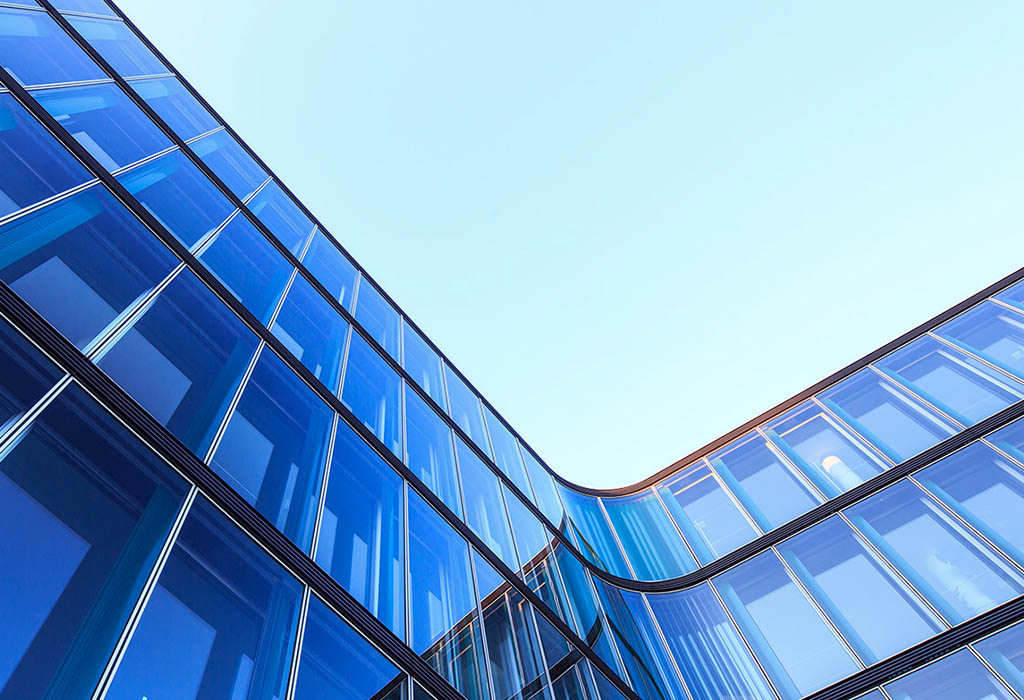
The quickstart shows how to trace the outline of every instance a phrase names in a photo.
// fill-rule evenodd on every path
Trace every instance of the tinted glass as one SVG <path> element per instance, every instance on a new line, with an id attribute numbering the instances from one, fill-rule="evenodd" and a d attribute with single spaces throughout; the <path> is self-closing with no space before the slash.
<path id="1" fill-rule="evenodd" d="M 600 626 L 594 593 L 590 586 L 589 579 L 583 564 L 564 544 L 555 540 L 552 545 L 559 582 L 555 592 L 561 599 L 563 609 L 570 612 L 577 632 L 583 639 L 592 640 L 599 630 Z"/>
<path id="2" fill-rule="evenodd" d="M 1024 624 L 1017 624 L 975 644 L 975 648 L 982 656 L 1011 687 L 1019 693 L 1024 692 Z"/>
<path id="3" fill-rule="evenodd" d="M 449 414 L 458 426 L 487 454 L 491 454 L 485 431 L 480 401 L 464 382 L 445 364 L 445 378 L 449 400 Z"/>
<path id="4" fill-rule="evenodd" d="M 0 319 L 0 365 L 6 369 L 0 376 L 0 433 L 4 433 L 10 427 L 56 383 L 63 373 L 47 359 L 21 335 L 5 322 Z"/>
<path id="5" fill-rule="evenodd" d="M 498 479 L 460 438 L 456 438 L 457 452 L 465 503 L 465 522 L 476 535 L 513 570 L 519 569 L 503 502 L 500 483 Z"/>
<path id="6" fill-rule="evenodd" d="M 299 255 L 313 231 L 314 226 L 312 222 L 284 192 L 278 184 L 272 181 L 248 202 L 248 207 L 293 255 Z"/>
<path id="7" fill-rule="evenodd" d="M 985 359 L 1018 377 L 1024 377 L 1024 316 L 987 300 L 935 330 L 936 334 Z"/>
<path id="8" fill-rule="evenodd" d="M 523 573 L 527 571 L 540 559 L 550 556 L 548 549 L 549 536 L 543 525 L 513 493 L 503 484 L 502 489 L 511 526 L 514 541 Z"/>
<path id="9" fill-rule="evenodd" d="M 403 327 L 403 366 L 416 383 L 444 410 L 448 409 L 443 386 L 441 361 L 439 357 L 418 332 L 410 324 L 405 323 Z"/>
<path id="10" fill-rule="evenodd" d="M 378 342 L 391 357 L 399 360 L 399 347 L 401 322 L 398 312 L 364 276 L 360 282 L 356 306 L 355 317 L 372 338 Z"/>
<path id="11" fill-rule="evenodd" d="M 167 69 L 126 25 L 120 21 L 74 16 L 68 16 L 69 22 L 110 65 L 122 77 L 166 73 Z"/>
<path id="12" fill-rule="evenodd" d="M 462 510 L 454 457 L 452 430 L 414 390 L 405 386 L 406 439 L 406 465 L 457 515 L 461 517 Z"/>
<path id="13" fill-rule="evenodd" d="M 102 71 L 85 53 L 45 12 L 0 8 L 0 56 L 3 56 L 2 65 L 14 78 L 24 85 L 38 85 L 107 78 Z"/>
<path id="14" fill-rule="evenodd" d="M 323 231 L 318 230 L 302 259 L 304 265 L 330 293 L 336 299 L 347 309 L 351 308 L 353 292 L 356 282 L 357 271 L 354 266 L 330 240 Z"/>
<path id="15" fill-rule="evenodd" d="M 1010 700 L 1014 696 L 1009 693 L 971 652 L 965 649 L 910 674 L 885 686 L 886 692 L 895 700 Z"/>
<path id="16" fill-rule="evenodd" d="M 636 578 L 642 580 L 662 580 L 679 576 L 696 568 L 695 562 L 683 543 L 678 531 L 656 495 L 649 490 L 636 495 L 603 499 L 610 520 L 633 568 Z"/>
<path id="17" fill-rule="evenodd" d="M 130 81 L 130 86 L 161 118 L 182 140 L 188 140 L 213 129 L 219 125 L 215 118 L 208 112 L 177 78 L 165 77 Z"/>
<path id="18" fill-rule="evenodd" d="M 561 525 L 564 512 L 553 477 L 540 463 L 534 455 L 524 445 L 520 445 L 520 450 L 526 466 L 535 498 L 535 503 L 549 520 L 556 526 Z"/>
<path id="19" fill-rule="evenodd" d="M 357 333 L 353 333 L 350 341 L 341 398 L 346 407 L 388 447 L 397 456 L 402 456 L 402 427 L 400 423 L 401 380 L 389 364 Z"/>
<path id="20" fill-rule="evenodd" d="M 296 276 L 271 329 L 274 334 L 328 389 L 335 391 L 338 385 L 344 341 L 349 326 L 321 295 L 302 277 Z"/>
<path id="21" fill-rule="evenodd" d="M 59 0 L 53 3 L 56 9 L 63 11 L 77 11 L 110 16 L 115 16 L 111 8 L 102 0 Z"/>
<path id="22" fill-rule="evenodd" d="M 599 503 L 596 497 L 580 493 L 571 488 L 562 486 L 560 491 L 574 531 L 578 538 L 581 551 L 591 562 L 616 575 L 624 577 L 632 577 Z"/>
<path id="23" fill-rule="evenodd" d="M 220 131 L 192 143 L 190 147 L 230 190 L 238 197 L 243 200 L 250 196 L 269 176 L 227 131 Z"/>
<path id="24" fill-rule="evenodd" d="M 518 447 L 518 443 L 509 430 L 497 418 L 490 409 L 485 407 L 484 411 L 493 450 L 495 463 L 503 473 L 511 479 L 528 498 L 532 497 L 529 481 L 525 469 Z"/>

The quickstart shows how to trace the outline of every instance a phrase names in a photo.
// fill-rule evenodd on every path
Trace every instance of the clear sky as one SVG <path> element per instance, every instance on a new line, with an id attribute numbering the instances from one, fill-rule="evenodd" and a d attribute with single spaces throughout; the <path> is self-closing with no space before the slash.
<path id="1" fill-rule="evenodd" d="M 633 483 L 685 455 L 1024 264 L 1024 2 L 766 2 L 731 3 L 559 1 L 495 2 L 282 2 L 226 0 L 121 0 L 120 5 L 532 445 L 560 474 L 600 488 Z"/>

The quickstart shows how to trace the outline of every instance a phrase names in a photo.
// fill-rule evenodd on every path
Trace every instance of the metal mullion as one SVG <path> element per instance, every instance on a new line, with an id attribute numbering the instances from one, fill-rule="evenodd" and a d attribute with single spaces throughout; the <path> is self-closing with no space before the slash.
<path id="1" fill-rule="evenodd" d="M 293 650 L 292 659 L 286 691 L 285 700 L 294 700 L 303 643 L 308 614 L 308 610 L 311 592 L 311 587 L 304 584 L 300 610 L 295 645 Z"/>
<path id="2" fill-rule="evenodd" d="M 844 421 L 823 403 L 816 394 L 809 400 L 822 412 L 832 419 L 832 426 L 836 428 L 859 447 L 865 448 L 866 452 L 873 457 L 881 457 L 883 470 L 887 471 L 898 463 L 893 460 L 881 450 L 875 447 L 871 441 L 866 439 L 858 430 Z"/>
<path id="3" fill-rule="evenodd" d="M 714 480 L 722 490 L 722 491 L 738 510 L 752 528 L 759 536 L 765 534 L 757 523 L 749 514 L 744 506 L 728 487 L 726 483 L 721 479 L 708 458 L 704 457 L 702 460 Z"/>
<path id="4" fill-rule="evenodd" d="M 244 198 L 240 197 L 238 198 L 247 208 L 249 203 L 264 189 L 271 183 L 274 181 L 272 177 L 268 176 L 263 182 L 254 189 L 251 193 L 247 194 Z M 255 213 L 250 211 L 251 216 L 259 221 L 266 229 L 266 227 Z M 268 233 L 277 241 L 277 237 L 267 228 Z"/>
<path id="5" fill-rule="evenodd" d="M 404 635 L 403 641 L 412 649 L 412 619 L 411 586 L 410 537 L 409 502 L 409 490 L 410 486 L 407 480 L 403 478 L 402 482 L 403 536 L 403 597 L 404 619 L 403 629 Z"/>
<path id="6" fill-rule="evenodd" d="M 72 381 L 71 373 L 66 373 L 14 422 L 0 437 L 0 461 L 7 456 L 8 452 L 19 443 L 41 412 L 53 402 Z"/>
<path id="7" fill-rule="evenodd" d="M 221 123 L 218 126 L 200 134 L 192 137 L 183 141 L 185 144 L 190 146 L 194 143 L 202 139 L 226 129 Z"/>
<path id="8" fill-rule="evenodd" d="M 1014 689 L 1003 677 L 974 647 L 975 641 L 966 645 L 965 648 L 990 672 L 997 683 L 1001 685 L 1008 691 L 1011 696 L 1017 700 L 1022 700 L 1020 695 Z"/>
<path id="9" fill-rule="evenodd" d="M 982 443 L 1006 459 L 1010 461 L 1012 466 L 1014 466 L 1024 472 L 1024 464 L 1021 460 L 1016 458 L 1001 448 L 989 439 L 991 433 L 990 433 L 976 441 Z"/>
<path id="10" fill-rule="evenodd" d="M 316 563 L 317 559 L 322 521 L 325 508 L 327 490 L 329 486 L 334 447 L 340 416 L 334 412 L 330 432 L 323 477 L 314 519 L 314 526 L 309 557 Z"/>
<path id="11" fill-rule="evenodd" d="M 160 73 L 147 74 L 132 76 L 124 76 L 124 80 L 129 83 L 145 80 L 155 79 L 174 78 L 177 76 L 172 72 L 168 71 Z M 73 14 L 67 11 L 63 11 L 60 13 L 66 16 L 71 14 Z M 118 21 L 114 18 L 106 18 L 111 20 Z"/>
<path id="12" fill-rule="evenodd" d="M 0 217 L 0 226 L 5 226 L 10 223 L 59 202 L 69 198 L 95 186 L 101 182 L 98 178 L 94 177 L 86 181 L 57 194 L 56 194 Z"/>
<path id="13" fill-rule="evenodd" d="M 293 269 L 277 301 L 273 310 L 264 327 L 268 332 L 272 332 L 272 329 L 293 285 L 297 272 L 295 269 Z"/>
<path id="14" fill-rule="evenodd" d="M 258 345 L 247 367 L 222 419 L 218 428 L 202 461 L 208 464 L 212 464 L 212 459 L 220 445 L 221 440 L 244 392 L 248 385 L 249 381 L 262 352 L 267 344 L 261 341 Z"/>
<path id="15" fill-rule="evenodd" d="M 627 568 L 632 578 L 636 581 L 637 577 L 629 558 L 615 528 L 611 521 L 603 502 L 602 497 L 596 497 L 595 499 L 602 517 Z"/>
<path id="16" fill-rule="evenodd" d="M 987 299 L 986 300 L 1004 309 L 1013 312 L 1015 315 L 1024 317 L 1024 313 L 1021 309 L 993 296 L 992 296 Z M 1020 323 L 1024 324 L 1024 318 L 1022 318 Z"/>
<path id="17" fill-rule="evenodd" d="M 533 621 L 533 625 L 535 641 L 540 658 L 542 675 L 547 687 L 549 696 L 553 698 L 553 681 L 550 675 L 550 669 L 546 653 L 543 647 L 538 623 L 534 606 L 530 605 L 528 611 Z M 567 646 L 571 647 L 567 641 Z"/>
<path id="18" fill-rule="evenodd" d="M 240 209 L 236 209 L 229 214 L 224 221 L 199 239 L 189 250 L 194 257 L 202 263 L 200 257 L 218 237 L 221 232 L 240 214 Z"/>
<path id="19" fill-rule="evenodd" d="M 811 492 L 820 497 L 820 503 L 824 503 L 831 499 L 824 493 L 784 454 L 764 432 L 762 426 L 758 426 L 753 429 L 756 433 L 765 443 L 766 448 L 771 452 L 785 469 L 796 478 L 798 482 L 808 488 Z"/>
<path id="20" fill-rule="evenodd" d="M 128 172 L 151 162 L 163 156 L 180 149 L 177 145 L 173 145 L 146 156 L 138 160 L 118 168 L 110 172 L 111 176 L 116 178 Z"/>
<path id="21" fill-rule="evenodd" d="M 60 10 L 61 15 L 76 16 L 99 19 L 114 22 L 119 22 L 119 19 L 114 15 L 104 15 L 100 14 L 74 10 Z"/>
<path id="22" fill-rule="evenodd" d="M 689 553 L 697 569 L 701 568 L 701 563 L 695 552 L 690 544 L 687 540 L 664 500 L 656 485 L 651 485 L 650 489 L 680 538 L 686 551 Z"/>
<path id="23" fill-rule="evenodd" d="M 875 375 L 883 379 L 900 393 L 910 399 L 915 399 L 921 403 L 924 407 L 932 410 L 941 418 L 945 419 L 952 423 L 952 427 L 959 428 L 958 432 L 966 428 L 967 426 L 925 397 L 921 396 L 899 383 L 894 381 L 888 376 L 872 364 L 867 366 Z M 931 416 L 927 416 L 927 412 L 925 412 L 925 417 L 932 418 Z"/>
<path id="24" fill-rule="evenodd" d="M 660 642 L 664 651 L 664 655 L 669 661 L 679 683 L 683 689 L 687 696 L 688 700 L 693 700 L 693 696 L 683 675 L 674 654 L 671 649 L 665 636 L 659 619 L 656 617 L 648 599 L 648 594 L 642 593 L 637 593 L 642 601 L 646 611 L 650 618 L 657 638 Z"/>
<path id="25" fill-rule="evenodd" d="M 476 572 L 476 562 L 473 557 L 474 547 L 467 541 L 467 556 L 469 563 L 471 583 L 474 594 L 475 609 L 477 613 L 481 640 L 482 661 L 488 683 L 488 694 L 491 700 L 504 700 L 496 696 L 490 661 L 490 652 L 488 647 L 487 636 L 481 602 L 482 597 L 479 586 L 479 578 Z M 472 631 L 472 621 L 469 629 Z"/>
<path id="26" fill-rule="evenodd" d="M 32 92 L 43 91 L 52 89 L 69 88 L 107 84 L 116 82 L 112 77 L 100 78 L 63 82 L 61 83 L 53 83 L 37 84 L 29 86 L 21 86 L 28 92 Z"/>
<path id="27" fill-rule="evenodd" d="M 952 349 L 963 354 L 970 359 L 974 360 L 987 367 L 997 372 L 998 376 L 1008 378 L 1012 380 L 1016 383 L 1020 383 L 1020 378 L 995 364 L 965 348 L 959 346 L 951 342 L 940 335 L 933 330 L 928 330 L 923 335 L 931 338 L 939 342 L 945 347 Z"/>

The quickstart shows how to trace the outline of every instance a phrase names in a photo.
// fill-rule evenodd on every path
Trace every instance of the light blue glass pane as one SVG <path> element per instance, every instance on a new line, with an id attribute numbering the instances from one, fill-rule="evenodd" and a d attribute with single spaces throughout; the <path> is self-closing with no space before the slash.
<path id="1" fill-rule="evenodd" d="M 294 255 L 299 255 L 313 231 L 313 223 L 281 188 L 277 182 L 272 181 L 248 202 L 248 207 L 277 239 Z"/>
<path id="2" fill-rule="evenodd" d="M 562 601 L 562 608 L 570 612 L 574 622 L 573 627 L 582 639 L 591 640 L 600 630 L 595 596 L 591 589 L 583 563 L 561 541 L 553 540 L 552 548 L 560 585 L 556 586 L 556 593 Z"/>
<path id="3" fill-rule="evenodd" d="M 189 271 L 185 270 L 178 275 L 122 337 L 97 361 L 100 367 L 158 421 L 198 455 L 204 456 L 255 351 L 258 338 Z"/>
<path id="4" fill-rule="evenodd" d="M 926 335 L 876 363 L 881 370 L 965 425 L 971 425 L 1024 398 L 1024 384 L 1008 377 L 975 359 Z"/>
<path id="5" fill-rule="evenodd" d="M 445 377 L 449 400 L 449 414 L 453 420 L 485 454 L 492 455 L 485 431 L 480 400 L 446 363 L 445 368 Z"/>
<path id="6" fill-rule="evenodd" d="M 699 462 L 680 471 L 676 477 L 658 488 L 665 504 L 700 561 L 705 564 L 754 539 L 758 534 L 726 492 L 705 463 Z"/>
<path id="7" fill-rule="evenodd" d="M 1012 696 L 970 651 L 964 649 L 885 686 L 885 690 L 893 700 L 1012 700 Z"/>
<path id="8" fill-rule="evenodd" d="M 753 658 L 708 585 L 704 584 L 674 593 L 647 595 L 648 600 L 686 684 L 694 700 L 718 700 L 722 698 L 748 698 L 752 700 L 773 700 L 775 697 Z"/>
<path id="9" fill-rule="evenodd" d="M 999 430 L 987 436 L 986 440 L 1000 449 L 1006 452 L 1019 462 L 1024 463 L 1024 420 L 1019 419 Z"/>
<path id="10" fill-rule="evenodd" d="M 66 17 L 78 32 L 110 65 L 122 77 L 158 74 L 168 72 L 166 67 L 122 21 L 73 16 Z"/>
<path id="11" fill-rule="evenodd" d="M 857 697 L 855 700 L 888 700 L 879 690 L 875 690 L 870 692 L 863 695 Z"/>
<path id="12" fill-rule="evenodd" d="M 356 268 L 328 238 L 324 231 L 318 230 L 302 259 L 304 265 L 344 308 L 350 309 L 357 276 Z"/>
<path id="13" fill-rule="evenodd" d="M 604 503 L 609 518 L 632 566 L 637 580 L 662 580 L 676 577 L 697 568 L 693 558 L 687 550 L 677 529 L 655 494 L 649 490 L 636 495 L 619 497 L 605 497 Z"/>
<path id="14" fill-rule="evenodd" d="M 403 498 L 403 481 L 374 450 L 345 423 L 339 421 L 332 457 L 329 479 L 316 552 L 316 562 L 349 591 L 356 599 L 400 638 L 404 638 L 405 627 Z"/>
<path id="15" fill-rule="evenodd" d="M 1024 692 L 1024 624 L 1017 624 L 973 645 L 974 647 L 1006 682 L 1019 693 Z"/>
<path id="16" fill-rule="evenodd" d="M 1024 318 L 1019 314 L 987 300 L 938 328 L 936 334 L 985 359 L 1018 377 L 1024 377 Z"/>
<path id="17" fill-rule="evenodd" d="M 523 572 L 530 570 L 541 559 L 545 559 L 550 556 L 548 546 L 550 539 L 547 531 L 541 523 L 507 486 L 501 485 L 511 525 L 512 534 Z"/>
<path id="18" fill-rule="evenodd" d="M 621 692 L 595 667 L 587 661 L 585 665 L 591 669 L 592 673 L 593 685 L 590 691 L 596 700 L 626 700 Z"/>
<path id="19" fill-rule="evenodd" d="M 569 487 L 559 485 L 563 503 L 574 531 L 580 541 L 581 552 L 590 562 L 609 572 L 621 577 L 627 578 L 632 577 L 630 573 L 596 497 L 580 493 Z"/>
<path id="20" fill-rule="evenodd" d="M 457 453 L 466 511 L 465 522 L 478 537 L 514 571 L 519 568 L 502 499 L 501 486 L 497 477 L 461 439 L 456 438 Z"/>
<path id="21" fill-rule="evenodd" d="M 63 11 L 76 11 L 111 16 L 116 16 L 110 7 L 102 0 L 59 0 L 56 2 L 52 3 L 56 9 Z"/>
<path id="22" fill-rule="evenodd" d="M 443 410 L 448 409 L 443 385 L 441 360 L 438 355 L 426 342 L 423 338 L 409 323 L 404 323 L 403 328 L 403 367 L 414 380 Z"/>
<path id="23" fill-rule="evenodd" d="M 4 698 L 90 697 L 185 498 L 186 485 L 158 458 L 74 384 L 49 405 L 0 463 L 0 554 L 5 572 L 0 581 L 4 631 L 0 641 L 0 693 Z M 2 384 L 12 384 L 6 372 Z"/>
<path id="24" fill-rule="evenodd" d="M 554 479 L 548 471 L 525 445 L 520 444 L 520 449 L 530 480 L 535 498 L 535 504 L 554 526 L 561 526 L 564 515 L 564 510 L 555 483 Z"/>
<path id="25" fill-rule="evenodd" d="M 770 448 L 766 440 L 753 431 L 710 457 L 713 468 L 759 526 L 766 532 L 787 522 L 820 504 L 821 498 L 798 477 L 789 464 Z"/>
<path id="26" fill-rule="evenodd" d="M 12 327 L 0 319 L 0 365 L 6 369 L 0 376 L 0 435 L 10 427 L 57 382 L 63 373 Z"/>
<path id="27" fill-rule="evenodd" d="M 857 671 L 860 667 L 786 572 L 782 564 L 772 551 L 768 551 L 715 578 L 714 584 L 743 633 L 784 698 L 795 700 Z"/>
<path id="28" fill-rule="evenodd" d="M 230 486 L 303 550 L 308 551 L 311 544 L 314 517 L 319 498 L 333 413 L 323 401 L 306 385 L 269 349 L 264 349 L 228 422 L 210 465 Z"/>
<path id="29" fill-rule="evenodd" d="M 533 496 L 530 485 L 518 447 L 518 442 L 504 424 L 500 422 L 490 409 L 485 406 L 484 411 L 494 455 L 494 460 L 499 469 L 529 498 Z"/>
<path id="30" fill-rule="evenodd" d="M 1024 310 L 1024 282 L 1019 282 L 994 296 L 995 298 Z"/>
<path id="31" fill-rule="evenodd" d="M 359 334 L 353 333 L 349 347 L 341 398 L 345 406 L 397 456 L 402 456 L 402 432 L 400 413 L 402 383 L 398 375 L 386 361 Z"/>
<path id="32" fill-rule="evenodd" d="M 379 343 L 392 358 L 399 359 L 399 342 L 401 321 L 398 313 L 394 308 L 366 278 L 361 277 L 356 304 L 355 318 L 371 337 Z"/>
<path id="33" fill-rule="evenodd" d="M 210 114 L 177 78 L 170 77 L 130 81 L 129 85 L 161 118 L 182 140 L 188 140 L 213 129 L 219 125 L 215 118 Z"/>
<path id="34" fill-rule="evenodd" d="M 219 131 L 190 144 L 191 148 L 211 170 L 237 197 L 244 200 L 254 192 L 268 177 L 266 172 L 227 131 Z"/>
<path id="35" fill-rule="evenodd" d="M 177 150 L 119 175 L 118 180 L 145 208 L 187 247 L 191 247 L 204 236 L 223 223 L 235 208 L 224 196 L 182 152 Z"/>
<path id="36" fill-rule="evenodd" d="M 296 358 L 330 390 L 335 391 L 338 384 L 344 340 L 349 326 L 321 295 L 301 276 L 296 276 L 271 329 L 273 333 Z"/>
<path id="37" fill-rule="evenodd" d="M 938 633 L 944 627 L 927 609 L 918 596 L 902 583 L 885 563 L 859 539 L 842 519 L 833 517 L 778 545 L 779 553 L 866 664 L 875 663 Z"/>
<path id="38" fill-rule="evenodd" d="M 86 348 L 98 335 L 166 277 L 178 262 L 176 257 L 108 192 L 99 185 L 0 227 L 0 278 L 81 350 Z"/>
<path id="39" fill-rule="evenodd" d="M 26 86 L 101 79 L 108 77 L 69 36 L 45 12 L 0 8 L 0 54 L 3 66 L 17 81 Z"/>
<path id="40" fill-rule="evenodd" d="M 537 556 L 525 565 L 521 571 L 523 580 L 528 587 L 539 596 L 549 610 L 553 612 L 570 627 L 574 629 L 574 623 L 560 580 L 555 560 L 549 548 L 542 556 Z M 542 638 L 547 654 L 549 640 Z M 548 652 L 549 665 L 562 656 L 553 659 Z M 569 651 L 565 649 L 563 653 Z"/>
<path id="41" fill-rule="evenodd" d="M 43 90 L 33 93 L 41 105 L 108 171 L 114 171 L 169 147 L 171 143 L 149 118 L 114 84 L 103 84 Z"/>
<path id="42" fill-rule="evenodd" d="M 1024 580 L 1006 563 L 910 481 L 900 481 L 868 499 L 849 508 L 846 512 L 851 521 L 947 619 L 951 623 L 956 624 L 983 612 L 1024 592 Z"/>
<path id="43" fill-rule="evenodd" d="M 201 495 L 195 502 L 149 600 L 106 697 L 111 700 L 220 698 L 272 700 L 285 696 L 298 622 L 302 586 Z"/>
<path id="44" fill-rule="evenodd" d="M 457 516 L 462 517 L 462 507 L 456 471 L 451 429 L 415 391 L 406 385 L 405 390 L 406 435 L 406 464 Z"/>

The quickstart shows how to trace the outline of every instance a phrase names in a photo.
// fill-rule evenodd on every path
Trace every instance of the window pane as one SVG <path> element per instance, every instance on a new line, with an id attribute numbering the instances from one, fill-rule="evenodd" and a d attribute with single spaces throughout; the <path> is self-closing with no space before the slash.
<path id="1" fill-rule="evenodd" d="M 633 568 L 638 580 L 662 580 L 676 577 L 695 569 L 696 565 L 669 516 L 653 491 L 648 490 L 631 496 L 605 498 L 604 502 L 609 518 Z"/>
<path id="2" fill-rule="evenodd" d="M 564 515 L 564 510 L 553 478 L 532 453 L 525 445 L 520 444 L 520 449 L 530 480 L 535 498 L 535 504 L 554 526 L 560 526 Z"/>
<path id="3" fill-rule="evenodd" d="M 0 8 L 0 54 L 3 66 L 17 81 L 26 86 L 101 79 L 108 77 L 45 12 Z"/>
<path id="4" fill-rule="evenodd" d="M 122 77 L 159 74 L 169 71 L 122 21 L 73 16 L 66 18 L 82 36 L 110 65 Z"/>
<path id="5" fill-rule="evenodd" d="M 495 463 L 502 472 L 511 479 L 528 498 L 532 497 L 530 485 L 519 451 L 517 441 L 503 423 L 500 422 L 490 409 L 485 407 L 484 412 L 494 454 Z"/>
<path id="6" fill-rule="evenodd" d="M 715 578 L 714 584 L 743 633 L 784 698 L 795 700 L 859 670 L 859 666 L 790 577 L 774 553 L 769 550 Z"/>
<path id="7" fill-rule="evenodd" d="M 208 112 L 177 78 L 172 77 L 132 80 L 129 85 L 163 120 L 182 140 L 188 140 L 213 129 L 219 125 L 215 118 Z"/>
<path id="8" fill-rule="evenodd" d="M 176 150 L 117 176 L 120 182 L 164 227 L 189 248 L 225 221 L 235 208 L 223 195 L 182 152 Z"/>
<path id="9" fill-rule="evenodd" d="M 556 586 L 556 593 L 562 600 L 562 608 L 571 612 L 574 623 L 573 627 L 581 637 L 588 640 L 599 631 L 599 623 L 595 597 L 591 589 L 583 563 L 561 542 L 554 540 L 552 546 L 560 585 Z"/>
<path id="10" fill-rule="evenodd" d="M 405 323 L 403 327 L 404 342 L 403 367 L 417 383 L 443 410 L 448 409 L 443 386 L 441 360 L 437 354 L 425 341 L 419 333 L 409 324 Z"/>
<path id="11" fill-rule="evenodd" d="M 84 349 L 128 309 L 166 277 L 178 262 L 176 257 L 108 192 L 100 186 L 94 187 L 15 220 L 0 229 L 0 278 L 80 349 Z"/>
<path id="12" fill-rule="evenodd" d="M 200 457 L 204 457 L 257 346 L 256 336 L 189 271 L 185 270 L 179 274 L 123 336 L 98 361 L 99 366 L 154 417 Z"/>
<path id="13" fill-rule="evenodd" d="M 402 428 L 400 422 L 400 406 L 402 383 L 398 375 L 376 351 L 359 334 L 353 333 L 349 347 L 341 398 L 345 406 L 397 456 L 402 456 Z"/>
<path id="14" fill-rule="evenodd" d="M 5 572 L 0 578 L 0 598 L 3 602 L 4 631 L 0 645 L 0 693 L 5 698 L 90 697 L 184 500 L 186 486 L 169 468 L 74 384 L 40 415 L 0 464 L 0 552 Z"/>
<path id="15" fill-rule="evenodd" d="M 248 207 L 277 239 L 294 255 L 299 255 L 313 231 L 313 223 L 284 192 L 276 182 L 272 181 L 265 187 L 248 203 Z"/>
<path id="16" fill-rule="evenodd" d="M 457 452 L 466 510 L 465 522 L 478 537 L 514 571 L 519 568 L 503 503 L 500 483 L 498 479 L 460 438 L 456 438 Z"/>
<path id="17" fill-rule="evenodd" d="M 7 370 L 0 374 L 0 434 L 4 433 L 57 382 L 63 373 L 45 357 L 18 332 L 4 321 L 0 320 L 0 365 Z"/>
<path id="18" fill-rule="evenodd" d="M 354 266 L 328 238 L 324 231 L 318 230 L 302 260 L 303 264 L 318 280 L 346 309 L 350 309 L 356 281 L 356 270 Z"/>
<path id="19" fill-rule="evenodd" d="M 190 144 L 191 148 L 201 159 L 236 196 L 243 200 L 250 196 L 269 176 L 263 169 L 227 131 L 219 131 Z"/>
<path id="20" fill-rule="evenodd" d="M 401 638 L 405 637 L 404 555 L 404 536 L 402 506 L 403 481 L 372 448 L 345 423 L 339 421 L 333 452 L 328 485 L 316 552 L 316 562 L 351 593 L 358 601 Z"/>
<path id="21" fill-rule="evenodd" d="M 521 571 L 525 572 L 532 568 L 531 563 L 549 556 L 548 548 L 549 538 L 547 531 L 541 523 L 518 498 L 506 486 L 502 485 L 502 489 L 511 525 L 511 530 L 521 566 Z"/>
<path id="22" fill-rule="evenodd" d="M 1024 309 L 1024 282 L 1019 282 L 994 296 L 994 298 L 1022 309 Z"/>
<path id="23" fill-rule="evenodd" d="M 951 623 L 956 624 L 985 611 L 1020 594 L 1024 589 L 1021 577 L 1006 563 L 955 520 L 911 482 L 901 481 L 846 511 L 851 521 Z"/>
<path id="24" fill-rule="evenodd" d="M 449 400 L 449 414 L 453 420 L 487 456 L 491 453 L 484 426 L 480 400 L 458 376 L 453 372 L 449 366 L 445 365 L 445 376 Z"/>
<path id="25" fill-rule="evenodd" d="M 53 3 L 56 9 L 63 11 L 77 11 L 110 16 L 115 16 L 115 14 L 109 6 L 102 0 L 59 0 Z"/>
<path id="26" fill-rule="evenodd" d="M 973 645 L 982 656 L 1011 687 L 1019 693 L 1024 691 L 1024 624 L 1017 624 Z"/>
<path id="27" fill-rule="evenodd" d="M 406 464 L 457 516 L 462 517 L 462 510 L 456 471 L 451 428 L 407 385 L 405 391 L 406 433 Z"/>
<path id="28" fill-rule="evenodd" d="M 969 650 L 964 649 L 883 687 L 894 700 L 1011 700 L 1013 697 L 995 678 Z"/>
<path id="29" fill-rule="evenodd" d="M 302 277 L 296 276 L 279 313 L 271 329 L 275 336 L 331 391 L 335 391 L 338 384 L 344 342 L 349 326 L 321 295 Z"/>
<path id="30" fill-rule="evenodd" d="M 1024 462 L 1024 420 L 1019 419 L 997 431 L 987 436 L 986 440 L 1000 449 L 1006 452 L 1019 462 Z"/>
<path id="31" fill-rule="evenodd" d="M 942 337 L 1004 369 L 1018 377 L 1024 377 L 1024 316 L 991 302 L 986 301 L 940 327 L 935 332 Z"/>
<path id="32" fill-rule="evenodd" d="M 611 573 L 623 577 L 630 578 L 631 574 L 614 538 L 613 534 L 596 497 L 580 493 L 569 487 L 559 486 L 572 528 L 580 540 L 581 553 L 592 563 Z"/>
<path id="33" fill-rule="evenodd" d="M 371 337 L 379 343 L 392 358 L 399 359 L 400 316 L 394 308 L 364 276 L 359 283 L 359 289 L 356 305 L 355 318 Z"/>
<path id="34" fill-rule="evenodd" d="M 112 700 L 168 697 L 168 690 L 175 691 L 173 698 L 243 698 L 266 700 L 284 697 L 296 633 L 302 586 L 266 553 L 200 496 L 193 505 L 105 698 Z"/>

